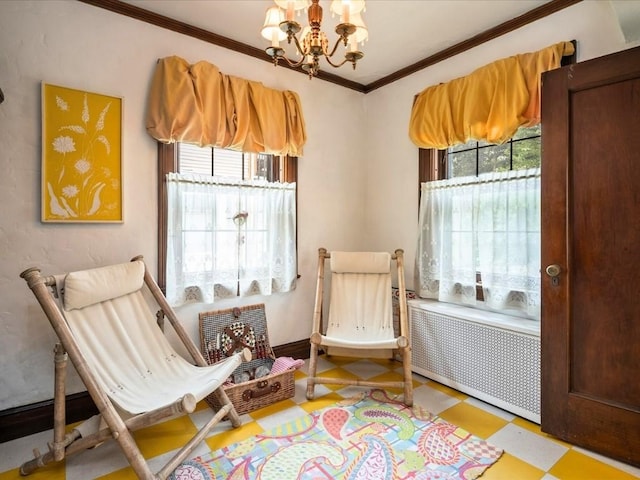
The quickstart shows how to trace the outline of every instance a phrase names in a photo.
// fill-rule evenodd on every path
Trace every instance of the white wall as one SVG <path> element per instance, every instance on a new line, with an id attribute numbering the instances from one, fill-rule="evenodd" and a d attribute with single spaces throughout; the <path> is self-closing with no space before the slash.
<path id="1" fill-rule="evenodd" d="M 560 40 L 578 39 L 579 61 L 627 48 L 610 2 L 589 0 L 366 95 L 318 80 L 309 81 L 305 76 L 185 36 L 75 1 L 5 1 L 0 2 L 0 86 L 7 97 L 0 107 L 0 206 L 0 410 L 52 398 L 52 349 L 55 338 L 33 296 L 18 276 L 26 267 L 37 266 L 46 274 L 124 261 L 143 253 L 152 272 L 156 272 L 156 145 L 144 129 L 146 95 L 156 59 L 174 54 L 193 62 L 205 60 L 217 65 L 223 72 L 262 82 L 268 87 L 295 90 L 301 97 L 308 133 L 304 156 L 299 163 L 298 239 L 300 280 L 296 292 L 268 297 L 253 297 L 184 309 L 180 312 L 193 336 L 197 339 L 197 311 L 265 301 L 272 345 L 304 339 L 309 333 L 314 297 L 317 248 L 392 250 L 401 246 L 406 251 L 407 279 L 411 288 L 417 231 L 417 150 L 408 139 L 408 123 L 413 95 L 430 85 L 467 74 L 478 67 L 504 56 L 539 49 Z M 120 225 L 41 224 L 40 220 L 40 82 L 124 97 L 123 159 L 125 222 Z M 75 378 L 69 393 L 83 389 Z"/>
<path id="2" fill-rule="evenodd" d="M 232 305 L 265 302 L 271 343 L 277 345 L 302 339 L 309 336 L 315 291 L 317 247 L 356 249 L 365 223 L 360 211 L 364 200 L 364 185 L 360 173 L 358 148 L 365 142 L 365 131 L 354 129 L 363 115 L 364 95 L 327 82 L 319 81 L 247 56 L 76 1 L 19 1 L 0 1 L 0 85 L 6 97 L 0 108 L 0 144 L 2 172 L 0 179 L 0 323 L 0 410 L 52 398 L 53 378 L 52 350 L 56 337 L 19 273 L 30 266 L 38 266 L 47 274 L 126 261 L 141 253 L 154 274 L 157 260 L 156 143 L 144 130 L 145 110 L 149 82 L 158 58 L 176 54 L 193 63 L 203 60 L 216 64 L 222 72 L 262 82 L 268 87 L 294 90 L 300 95 L 309 138 L 299 165 L 298 237 L 300 282 L 293 293 L 242 299 Z M 41 146 L 40 81 L 124 98 L 123 175 L 125 218 L 124 224 L 44 224 L 40 222 L 40 178 Z M 227 301 L 181 312 L 192 334 L 197 339 L 197 310 L 227 308 L 233 302 Z M 71 392 L 83 390 L 74 374 Z M 341 106 L 341 115 L 335 115 L 337 105 Z"/>
<path id="3" fill-rule="evenodd" d="M 409 140 L 408 129 L 413 97 L 430 86 L 469 74 L 475 69 L 501 58 L 521 53 L 535 51 L 564 40 L 578 40 L 578 62 L 635 46 L 625 43 L 614 9 L 609 1 L 586 0 L 524 27 L 367 94 L 366 103 L 367 159 L 368 157 L 366 204 L 366 244 L 363 248 L 374 250 L 401 247 L 405 248 L 407 288 L 413 288 L 418 211 L 418 148 Z M 640 2 L 635 1 L 635 9 L 640 9 Z"/>

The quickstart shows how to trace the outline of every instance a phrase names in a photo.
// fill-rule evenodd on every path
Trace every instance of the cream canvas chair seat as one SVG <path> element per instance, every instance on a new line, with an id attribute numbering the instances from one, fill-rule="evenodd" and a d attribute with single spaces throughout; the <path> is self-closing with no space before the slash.
<path id="1" fill-rule="evenodd" d="M 399 388 L 403 390 L 403 401 L 410 406 L 413 402 L 411 363 L 411 352 L 408 329 L 403 259 L 403 251 L 399 249 L 393 254 L 386 252 L 328 252 L 323 248 L 319 248 L 319 257 L 315 307 L 311 337 L 311 351 L 307 384 L 307 398 L 313 399 L 316 384 L 358 385 L 385 388 Z M 327 354 L 363 358 L 394 358 L 394 352 L 398 353 L 403 363 L 402 380 L 381 382 L 359 379 L 353 380 L 317 375 L 317 361 L 321 347 Z M 399 297 L 398 306 L 398 327 L 394 329 L 392 299 L 392 260 L 396 261 Z M 331 288 L 328 298 L 328 311 L 326 329 L 323 328 L 323 317 L 325 266 L 325 259 L 330 259 Z"/>
<path id="2" fill-rule="evenodd" d="M 241 362 L 251 359 L 248 350 L 236 354 L 214 365 L 209 366 L 180 323 L 139 256 L 131 262 L 48 277 L 41 276 L 38 269 L 32 267 L 21 274 L 38 300 L 60 340 L 55 350 L 54 439 L 49 451 L 23 464 L 19 473 L 26 475 L 53 461 L 59 461 L 69 455 L 97 445 L 112 437 L 116 439 L 137 476 L 142 479 L 164 479 L 178 466 L 223 418 L 228 417 L 233 427 L 241 425 L 239 417 L 221 386 Z M 213 392 L 219 398 L 221 407 L 184 447 L 155 474 L 150 469 L 130 432 L 176 415 L 193 412 L 197 403 Z M 71 360 L 101 414 L 66 434 L 65 429 L 65 379 L 67 355 Z M 151 310 L 142 289 L 148 289 L 163 315 L 168 318 L 193 361 L 189 362 L 175 351 L 158 325 L 156 315 Z"/>

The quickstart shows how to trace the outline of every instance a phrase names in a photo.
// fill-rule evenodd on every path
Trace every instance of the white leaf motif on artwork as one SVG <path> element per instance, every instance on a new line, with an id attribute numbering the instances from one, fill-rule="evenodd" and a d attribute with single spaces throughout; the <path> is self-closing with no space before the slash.
<path id="1" fill-rule="evenodd" d="M 57 96 L 56 97 L 56 104 L 59 109 L 63 111 L 69 111 L 69 107 L 66 101 L 64 101 L 61 97 Z"/>
<path id="2" fill-rule="evenodd" d="M 105 135 L 101 135 L 97 137 L 97 140 L 104 144 L 105 147 L 107 151 L 107 154 L 110 154 L 110 144 L 108 140 Z"/>
<path id="3" fill-rule="evenodd" d="M 87 95 L 85 94 L 84 96 L 83 109 L 81 117 L 82 121 L 86 124 L 87 124 L 90 118 L 89 113 L 89 111 L 87 99 Z"/>
<path id="4" fill-rule="evenodd" d="M 100 131 L 104 129 L 104 124 L 105 116 L 109 109 L 111 103 L 109 102 L 102 111 L 99 116 L 99 118 L 96 124 L 96 131 Z"/>
<path id="5" fill-rule="evenodd" d="M 101 205 L 100 194 L 105 185 L 106 184 L 102 183 L 98 185 L 97 189 L 94 193 L 92 206 L 88 212 L 88 215 L 92 215 L 96 213 L 100 207 Z"/>
<path id="6" fill-rule="evenodd" d="M 71 217 L 77 217 L 77 215 L 75 212 L 68 203 L 66 199 L 64 197 L 60 197 L 60 200 L 66 210 Z"/>
<path id="7" fill-rule="evenodd" d="M 85 129 L 81 126 L 77 125 L 70 125 L 66 126 L 62 126 L 59 130 L 70 130 L 76 133 L 82 134 L 86 133 Z"/>
<path id="8" fill-rule="evenodd" d="M 47 187 L 50 199 L 49 204 L 52 213 L 61 217 L 66 218 L 70 216 L 68 212 L 60 205 L 56 196 L 50 183 L 47 183 Z"/>

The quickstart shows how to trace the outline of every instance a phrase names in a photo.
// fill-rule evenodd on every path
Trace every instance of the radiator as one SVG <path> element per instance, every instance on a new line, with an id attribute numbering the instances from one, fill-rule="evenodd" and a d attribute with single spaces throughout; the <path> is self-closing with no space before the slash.
<path id="1" fill-rule="evenodd" d="M 540 423 L 540 340 L 538 323 L 522 319 L 512 320 L 508 316 L 479 311 L 469 314 L 469 309 L 435 302 L 411 300 L 409 304 L 409 319 L 411 334 L 413 371 L 441 383 L 534 422 Z"/>

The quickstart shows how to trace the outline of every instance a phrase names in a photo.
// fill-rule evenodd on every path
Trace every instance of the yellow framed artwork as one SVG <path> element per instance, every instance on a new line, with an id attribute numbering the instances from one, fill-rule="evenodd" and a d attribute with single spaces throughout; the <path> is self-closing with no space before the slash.
<path id="1" fill-rule="evenodd" d="M 123 223 L 122 162 L 121 158 L 123 98 L 115 97 L 47 84 L 42 82 L 42 187 L 41 221 L 46 222 L 78 222 Z"/>

